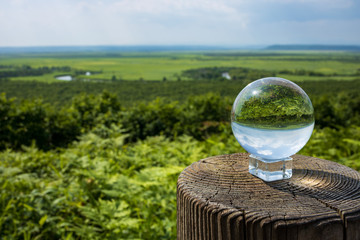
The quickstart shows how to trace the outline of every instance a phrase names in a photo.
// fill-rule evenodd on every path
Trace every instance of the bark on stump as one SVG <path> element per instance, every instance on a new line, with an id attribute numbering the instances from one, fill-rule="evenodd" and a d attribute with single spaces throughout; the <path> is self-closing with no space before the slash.
<path id="1" fill-rule="evenodd" d="M 293 175 L 291 179 L 272 182 L 265 182 L 248 173 L 248 154 L 233 154 L 212 157 L 195 162 L 181 173 L 178 180 L 177 193 L 177 235 L 179 240 L 203 239 L 239 239 L 254 240 L 285 239 L 308 240 L 345 239 L 349 240 L 360 239 L 360 173 L 342 165 L 326 160 L 298 155 L 293 155 Z"/>

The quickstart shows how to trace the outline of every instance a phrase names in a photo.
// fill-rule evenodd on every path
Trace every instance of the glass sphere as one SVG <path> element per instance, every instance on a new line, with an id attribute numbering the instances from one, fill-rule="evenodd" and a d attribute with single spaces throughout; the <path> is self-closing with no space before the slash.
<path id="1" fill-rule="evenodd" d="M 270 161 L 285 159 L 299 151 L 308 141 L 312 133 L 314 126 L 314 110 L 311 101 L 305 92 L 296 84 L 288 80 L 275 77 L 269 77 L 254 81 L 245 87 L 238 95 L 233 105 L 231 115 L 231 126 L 236 139 L 244 149 L 256 157 Z"/>

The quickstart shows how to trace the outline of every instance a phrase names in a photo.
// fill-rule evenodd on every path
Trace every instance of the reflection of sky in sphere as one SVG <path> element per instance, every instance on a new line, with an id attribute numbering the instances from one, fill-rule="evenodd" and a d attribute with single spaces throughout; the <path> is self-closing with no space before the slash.
<path id="1" fill-rule="evenodd" d="M 232 122 L 231 125 L 235 136 L 238 141 L 244 149 L 250 153 L 255 155 L 264 159 L 280 159 L 288 157 L 296 153 L 306 144 L 310 137 L 312 133 L 314 127 L 314 123 L 306 127 L 294 129 L 284 130 L 273 130 L 257 129 L 248 127 Z"/>

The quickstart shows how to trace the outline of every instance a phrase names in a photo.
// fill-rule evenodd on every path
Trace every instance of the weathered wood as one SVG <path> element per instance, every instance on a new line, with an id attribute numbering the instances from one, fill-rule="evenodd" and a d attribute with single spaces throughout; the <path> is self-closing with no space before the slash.
<path id="1" fill-rule="evenodd" d="M 342 165 L 322 159 L 297 155 L 293 155 L 293 175 L 291 179 L 272 182 L 266 182 L 248 173 L 248 154 L 233 154 L 212 157 L 198 161 L 185 169 L 179 176 L 177 190 L 177 231 L 179 240 L 204 239 L 231 239 L 256 240 L 260 239 L 313 240 L 320 239 L 349 240 L 360 239 L 360 173 Z"/>

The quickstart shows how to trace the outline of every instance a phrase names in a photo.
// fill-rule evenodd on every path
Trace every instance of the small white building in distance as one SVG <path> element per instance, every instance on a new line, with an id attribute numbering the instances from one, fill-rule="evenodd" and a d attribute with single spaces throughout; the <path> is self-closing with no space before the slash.
<path id="1" fill-rule="evenodd" d="M 222 72 L 222 77 L 228 79 L 226 80 L 231 80 L 231 77 L 228 72 L 224 72 L 223 74 Z"/>

